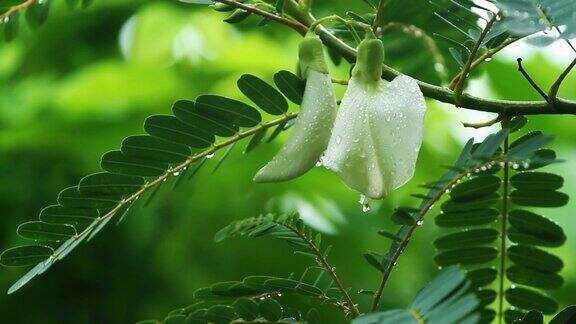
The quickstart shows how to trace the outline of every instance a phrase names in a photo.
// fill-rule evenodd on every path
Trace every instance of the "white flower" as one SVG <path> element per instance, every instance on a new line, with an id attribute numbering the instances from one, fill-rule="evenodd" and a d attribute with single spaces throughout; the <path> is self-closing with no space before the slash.
<path id="1" fill-rule="evenodd" d="M 413 175 L 418 154 L 422 142 L 424 116 L 426 108 L 424 98 L 415 80 L 405 75 L 399 76 L 388 84 L 380 78 L 383 55 L 383 46 L 378 39 L 363 40 L 358 50 L 358 61 L 341 104 L 329 144 L 322 161 L 323 165 L 338 174 L 347 186 L 370 198 L 380 199 L 407 182 Z"/>
<path id="2" fill-rule="evenodd" d="M 322 44 L 317 36 L 310 34 L 302 42 L 299 55 L 301 72 L 307 79 L 301 107 L 290 137 L 276 156 L 254 176 L 254 182 L 273 182 L 289 180 L 298 177 L 314 167 L 327 147 L 336 115 L 337 103 L 329 74 L 325 63 Z"/>

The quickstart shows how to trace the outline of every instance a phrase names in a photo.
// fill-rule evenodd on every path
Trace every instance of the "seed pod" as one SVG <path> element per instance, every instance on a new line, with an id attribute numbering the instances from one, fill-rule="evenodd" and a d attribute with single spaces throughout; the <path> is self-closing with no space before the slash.
<path id="1" fill-rule="evenodd" d="M 358 46 L 358 59 L 338 113 L 329 144 L 322 161 L 325 167 L 337 173 L 347 186 L 370 198 L 380 199 L 404 184 L 413 176 L 415 164 L 422 141 L 424 116 L 426 107 L 424 98 L 415 80 L 405 75 L 399 76 L 389 84 L 381 79 L 384 51 L 382 43 L 371 35 Z"/>
<path id="2" fill-rule="evenodd" d="M 300 44 L 299 53 L 300 71 L 307 79 L 301 107 L 292 132 L 289 138 L 280 151 L 272 160 L 257 173 L 254 179 L 255 182 L 275 182 L 293 179 L 303 174 L 316 165 L 328 144 L 332 127 L 336 116 L 337 103 L 325 60 L 321 41 L 316 35 L 308 34 Z"/>

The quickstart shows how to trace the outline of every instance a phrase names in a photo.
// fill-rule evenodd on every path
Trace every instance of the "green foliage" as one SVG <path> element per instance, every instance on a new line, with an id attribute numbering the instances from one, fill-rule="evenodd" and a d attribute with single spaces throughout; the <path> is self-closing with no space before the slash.
<path id="1" fill-rule="evenodd" d="M 475 295 L 469 291 L 470 283 L 463 272 L 456 266 L 452 266 L 445 269 L 430 283 L 417 294 L 407 309 L 392 310 L 364 315 L 357 318 L 352 321 L 353 324 L 386 324 L 390 323 L 399 324 L 422 323 L 438 324 L 447 323 L 476 323 L 478 319 L 478 315 L 473 312 L 477 307 L 479 302 Z"/>
<path id="2" fill-rule="evenodd" d="M 304 299 L 316 306 L 329 305 L 339 306 L 337 298 L 333 297 L 334 290 L 330 276 L 322 268 L 310 267 L 299 278 L 295 278 L 293 274 L 288 277 L 254 276 L 246 277 L 241 281 L 221 282 L 208 287 L 196 290 L 194 294 L 195 299 L 192 305 L 172 311 L 164 320 L 163 323 L 169 323 L 175 320 L 180 319 L 195 323 L 204 323 L 208 322 L 221 323 L 235 322 L 233 323 L 256 322 L 260 323 L 277 322 L 282 323 L 295 321 L 300 322 L 314 316 L 314 306 L 306 313 L 302 314 L 300 310 L 293 308 L 298 304 L 298 300 Z"/>
<path id="3" fill-rule="evenodd" d="M 504 27 L 514 34 L 521 36 L 529 35 L 537 32 L 549 30 L 553 26 L 564 26 L 563 30 L 559 33 L 561 38 L 568 39 L 572 39 L 576 34 L 576 24 L 571 14 L 576 11 L 576 3 L 570 0 L 499 0 L 494 3 L 502 12 L 503 18 L 502 23 Z M 554 36 L 541 36 L 540 42 L 544 44 L 548 44 L 554 40 Z M 543 41 L 547 39 L 551 41 Z"/>
<path id="4" fill-rule="evenodd" d="M 101 165 L 105 172 L 91 174 L 80 180 L 79 185 L 63 189 L 58 196 L 58 205 L 49 206 L 42 210 L 38 221 L 27 222 L 19 226 L 17 232 L 22 237 L 33 241 L 39 245 L 15 247 L 0 255 L 0 264 L 8 266 L 26 266 L 48 254 L 47 258 L 40 262 L 10 288 L 8 293 L 13 293 L 33 278 L 47 270 L 53 263 L 63 258 L 82 242 L 91 239 L 115 217 L 121 219 L 141 195 L 150 192 L 151 198 L 159 187 L 170 177 L 183 175 L 193 163 L 200 161 L 190 176 L 197 172 L 199 167 L 219 149 L 231 145 L 244 138 L 253 137 L 246 151 L 252 150 L 261 140 L 266 129 L 277 125 L 281 126 L 297 114 L 287 114 L 287 103 L 282 93 L 253 75 L 243 75 L 238 82 L 239 87 L 264 110 L 276 114 L 281 114 L 282 118 L 262 123 L 262 116 L 256 108 L 242 102 L 224 97 L 212 95 L 199 96 L 195 101 L 179 100 L 173 106 L 174 115 L 154 115 L 146 120 L 144 128 L 148 135 L 130 136 L 123 141 L 121 150 L 111 151 L 103 155 Z M 295 76 L 283 70 L 275 79 L 282 79 L 283 88 L 291 89 L 290 96 L 295 96 L 295 89 L 301 89 L 301 81 Z M 225 154 L 216 167 L 218 167 L 227 155 Z M 217 138 L 231 138 L 216 142 Z M 245 126 L 251 129 L 241 131 Z"/>

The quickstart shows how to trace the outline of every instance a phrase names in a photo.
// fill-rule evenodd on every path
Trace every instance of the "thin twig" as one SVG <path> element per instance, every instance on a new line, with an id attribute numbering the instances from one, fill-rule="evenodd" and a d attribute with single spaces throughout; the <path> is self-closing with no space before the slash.
<path id="1" fill-rule="evenodd" d="M 576 57 L 569 65 L 561 74 L 551 87 L 549 92 L 547 101 L 549 102 L 553 102 L 556 100 L 559 89 L 561 85 L 564 80 L 568 75 L 576 64 Z"/>
<path id="2" fill-rule="evenodd" d="M 497 21 L 498 13 L 492 15 L 492 18 L 488 22 L 475 43 L 473 48 L 466 62 L 464 67 L 461 72 L 461 75 L 455 85 L 454 90 L 454 96 L 456 105 L 459 106 L 461 99 L 465 81 L 467 77 L 470 72 L 471 64 L 476 60 L 476 56 L 481 45 L 486 36 L 493 25 Z"/>
<path id="3" fill-rule="evenodd" d="M 546 102 L 550 102 L 548 96 L 533 80 L 530 76 L 525 70 L 522 65 L 522 59 L 517 57 L 518 69 L 521 73 L 527 80 L 530 84 L 546 101 Z"/>
<path id="4" fill-rule="evenodd" d="M 493 57 L 497 53 L 509 45 L 522 38 L 514 37 L 509 37 L 497 46 L 488 50 L 481 55 L 472 63 L 468 72 L 469 73 L 475 69 L 480 65 Z M 459 79 L 462 77 L 462 70 L 450 81 L 450 88 L 454 88 Z"/>
<path id="5" fill-rule="evenodd" d="M 222 3 L 233 6 L 236 8 L 243 9 L 250 12 L 287 26 L 295 30 L 301 34 L 301 35 L 305 35 L 308 29 L 306 26 L 296 21 L 283 17 L 274 14 L 251 5 L 246 4 L 238 2 L 234 0 L 214 0 L 212 1 Z"/>
<path id="6" fill-rule="evenodd" d="M 384 32 L 390 28 L 394 28 L 398 29 L 404 33 L 417 39 L 423 41 L 426 46 L 429 50 L 431 54 L 434 61 L 434 67 L 436 71 L 437 71 L 441 78 L 442 82 L 446 82 L 448 76 L 446 72 L 446 64 L 444 58 L 435 42 L 433 38 L 431 37 L 423 30 L 414 25 L 409 25 L 398 22 L 393 21 L 388 23 L 383 27 L 382 32 Z"/>
<path id="7" fill-rule="evenodd" d="M 495 118 L 485 122 L 478 123 L 474 123 L 462 122 L 463 126 L 465 127 L 478 129 L 480 128 L 489 127 L 502 121 L 502 116 L 500 115 Z"/>
<path id="8" fill-rule="evenodd" d="M 20 11 L 26 9 L 31 6 L 37 2 L 37 0 L 27 0 L 17 5 L 11 7 L 9 10 L 2 14 L 0 14 L 0 23 L 4 22 L 4 21 L 12 15 L 15 14 Z"/>
<path id="9" fill-rule="evenodd" d="M 359 312 L 356 305 L 350 296 L 347 289 L 345 288 L 340 279 L 335 271 L 335 268 L 330 265 L 322 252 L 315 243 L 297 229 L 291 226 L 286 224 L 281 225 L 290 229 L 302 239 L 303 239 L 315 255 L 317 260 L 328 273 L 342 294 L 347 305 L 347 308 L 350 314 L 349 315 L 353 318 L 358 316 Z"/>
<path id="10" fill-rule="evenodd" d="M 376 10 L 376 15 L 372 26 L 374 34 L 379 35 L 378 30 L 382 23 L 382 17 L 386 1 L 387 0 L 379 0 Z"/>

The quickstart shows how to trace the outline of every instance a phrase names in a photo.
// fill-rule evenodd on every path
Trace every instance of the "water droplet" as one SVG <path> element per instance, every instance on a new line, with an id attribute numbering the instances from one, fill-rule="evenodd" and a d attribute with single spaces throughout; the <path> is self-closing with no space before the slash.
<path id="1" fill-rule="evenodd" d="M 205 156 L 207 157 L 205 158 L 210 159 L 214 157 L 214 153 L 211 153 Z"/>
<path id="2" fill-rule="evenodd" d="M 418 227 L 419 226 L 423 225 L 424 221 L 423 220 L 419 220 L 417 223 Z"/>
<path id="3" fill-rule="evenodd" d="M 488 62 L 492 60 L 492 57 L 488 57 L 483 61 Z"/>
<path id="4" fill-rule="evenodd" d="M 341 143 L 341 138 L 342 137 L 338 136 L 336 138 L 336 143 L 339 144 Z"/>
<path id="5" fill-rule="evenodd" d="M 174 172 L 173 171 L 173 176 L 179 176 L 180 174 L 180 172 L 178 171 Z"/>

